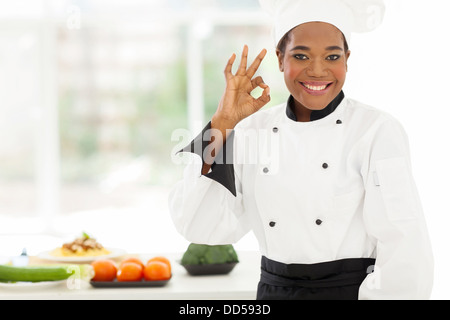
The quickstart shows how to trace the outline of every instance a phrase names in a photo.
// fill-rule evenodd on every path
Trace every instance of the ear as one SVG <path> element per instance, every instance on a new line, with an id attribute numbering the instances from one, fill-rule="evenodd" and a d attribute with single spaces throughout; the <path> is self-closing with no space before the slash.
<path id="1" fill-rule="evenodd" d="M 348 71 L 348 67 L 347 63 L 349 58 L 351 54 L 351 52 L 349 49 L 346 54 L 346 71 Z"/>
<path id="2" fill-rule="evenodd" d="M 276 52 L 276 53 L 278 60 L 279 66 L 279 70 L 282 72 L 284 72 L 284 65 L 283 61 L 284 59 L 284 55 L 281 51 L 277 49 Z"/>

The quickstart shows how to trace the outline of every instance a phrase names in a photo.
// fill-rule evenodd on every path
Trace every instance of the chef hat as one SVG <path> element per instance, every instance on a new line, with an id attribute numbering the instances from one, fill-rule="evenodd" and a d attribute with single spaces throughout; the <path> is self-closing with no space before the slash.
<path id="1" fill-rule="evenodd" d="M 349 44 L 352 32 L 362 33 L 372 31 L 380 25 L 383 19 L 385 8 L 383 0 L 259 0 L 261 6 L 273 19 L 274 28 L 273 33 L 276 47 L 286 33 L 297 26 L 304 23 L 316 21 L 329 23 L 337 27 L 344 35 Z"/>

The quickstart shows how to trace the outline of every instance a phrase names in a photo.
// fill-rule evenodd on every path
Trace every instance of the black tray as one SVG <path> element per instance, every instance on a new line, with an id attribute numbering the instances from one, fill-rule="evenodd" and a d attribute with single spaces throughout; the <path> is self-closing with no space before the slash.
<path id="1" fill-rule="evenodd" d="M 232 263 L 216 264 L 194 265 L 183 265 L 183 266 L 187 271 L 190 275 L 195 275 L 193 276 L 202 275 L 220 275 L 227 274 L 232 271 L 238 262 L 234 262 Z"/>
<path id="2" fill-rule="evenodd" d="M 149 287 L 162 287 L 166 285 L 170 280 L 170 279 L 166 280 L 156 281 L 148 281 L 144 280 L 140 281 L 120 281 L 122 282 L 116 280 L 112 281 L 92 281 L 91 279 L 90 283 L 93 287 L 100 288 L 126 288 Z"/>

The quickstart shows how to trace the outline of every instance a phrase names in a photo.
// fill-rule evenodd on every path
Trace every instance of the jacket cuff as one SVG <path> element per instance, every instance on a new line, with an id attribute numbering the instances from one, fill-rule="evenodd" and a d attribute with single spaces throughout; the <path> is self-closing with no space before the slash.
<path id="1" fill-rule="evenodd" d="M 225 142 L 222 149 L 216 157 L 214 162 L 211 167 L 211 171 L 207 174 L 205 176 L 221 184 L 231 192 L 236 197 L 237 193 L 236 191 L 233 158 L 234 130 L 228 137 Z M 179 151 L 177 152 L 187 152 L 196 154 L 201 157 L 203 164 L 205 164 L 205 151 L 209 145 L 211 140 L 211 122 L 209 122 L 199 135 L 187 146 Z"/>

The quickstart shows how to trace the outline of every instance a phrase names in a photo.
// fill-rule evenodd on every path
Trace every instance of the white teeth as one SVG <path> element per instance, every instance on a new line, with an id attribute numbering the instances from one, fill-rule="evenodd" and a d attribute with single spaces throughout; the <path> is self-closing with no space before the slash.
<path id="1" fill-rule="evenodd" d="M 303 83 L 304 86 L 309 89 L 315 91 L 321 91 L 325 89 L 326 89 L 327 85 L 321 86 L 312 86 L 305 83 Z"/>

